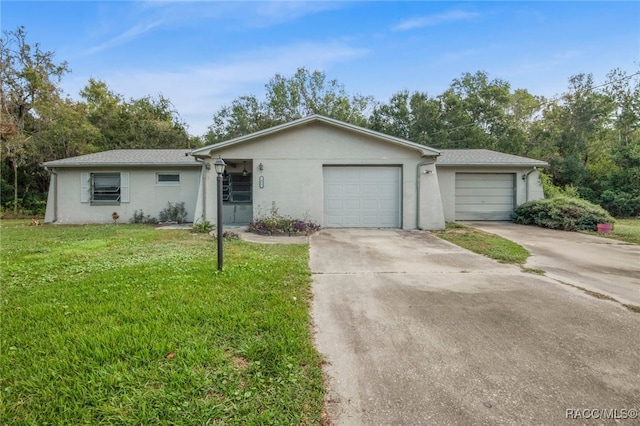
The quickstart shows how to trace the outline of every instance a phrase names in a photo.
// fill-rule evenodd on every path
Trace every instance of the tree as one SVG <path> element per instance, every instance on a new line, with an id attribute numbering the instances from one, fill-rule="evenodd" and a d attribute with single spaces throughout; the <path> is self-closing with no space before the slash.
<path id="1" fill-rule="evenodd" d="M 429 97 L 425 92 L 415 92 L 411 94 L 405 90 L 392 95 L 388 103 L 376 105 L 370 117 L 368 125 L 373 130 L 419 143 L 435 147 L 439 147 L 443 128 L 440 112 L 440 105 L 437 100 Z"/>
<path id="2" fill-rule="evenodd" d="M 607 132 L 611 125 L 611 115 L 614 105 L 609 97 L 595 90 L 592 75 L 579 74 L 569 78 L 569 91 L 563 94 L 559 101 L 551 103 L 546 109 L 543 117 L 548 137 L 552 137 L 555 145 L 555 151 L 552 157 L 547 159 L 551 163 L 550 171 L 554 178 L 554 182 L 560 186 L 571 185 L 578 187 L 598 183 L 589 178 L 589 169 L 609 157 L 611 151 L 608 147 Z M 595 178 L 600 181 L 600 176 Z"/>
<path id="3" fill-rule="evenodd" d="M 511 96 L 509 83 L 500 79 L 489 80 L 488 74 L 483 71 L 478 71 L 474 74 L 464 73 L 461 78 L 454 79 L 449 89 L 439 97 L 441 104 L 442 118 L 448 131 L 447 147 L 458 148 L 475 148 L 500 149 L 503 145 L 508 147 L 511 143 L 510 137 L 514 126 L 509 120 L 508 112 L 511 106 Z"/>
<path id="4" fill-rule="evenodd" d="M 26 42 L 26 32 L 23 26 L 14 31 L 4 31 L 0 44 L 0 107 L 1 115 L 0 124 L 3 154 L 5 159 L 11 163 L 13 172 L 14 202 L 14 213 L 18 212 L 18 181 L 19 169 L 26 164 L 33 147 L 33 140 L 39 128 L 34 124 L 39 118 L 38 109 L 60 95 L 59 82 L 63 75 L 70 71 L 66 62 L 58 64 L 54 63 L 54 51 L 43 51 L 38 43 L 31 45 Z"/>
<path id="5" fill-rule="evenodd" d="M 100 150 L 115 149 L 185 148 L 198 146 L 200 142 L 188 135 L 185 124 L 169 100 L 161 95 L 156 98 L 149 96 L 138 99 L 131 99 L 127 101 L 120 95 L 110 90 L 105 82 L 90 79 L 88 83 L 82 90 L 80 94 L 86 102 L 86 108 L 89 122 L 99 130 L 100 136 L 97 145 Z"/>
<path id="6" fill-rule="evenodd" d="M 243 96 L 233 101 L 231 105 L 223 107 L 213 117 L 213 123 L 205 137 L 207 143 L 214 143 L 240 136 L 315 114 L 321 115 L 361 126 L 366 125 L 367 111 L 373 106 L 373 98 L 359 95 L 350 96 L 336 80 L 327 80 L 325 73 L 316 70 L 312 73 L 305 68 L 299 68 L 293 76 L 288 78 L 277 73 L 266 86 L 265 101 L 260 101 L 253 95 Z"/>
<path id="7" fill-rule="evenodd" d="M 617 68 L 608 73 L 604 91 L 611 99 L 615 105 L 614 110 L 615 128 L 617 132 L 618 140 L 618 146 L 623 147 L 639 140 L 640 120 L 640 72 L 630 75 L 626 72 Z"/>
<path id="8" fill-rule="evenodd" d="M 310 72 L 305 68 L 299 68 L 293 77 L 287 78 L 277 73 L 266 86 L 267 91 L 266 102 L 268 115 L 275 121 L 283 123 L 315 114 L 321 115 L 357 125 L 364 125 L 366 121 L 366 112 L 373 98 L 356 95 L 352 96 L 348 95 L 343 86 L 334 79 L 327 80 L 325 73 L 318 71 Z"/>

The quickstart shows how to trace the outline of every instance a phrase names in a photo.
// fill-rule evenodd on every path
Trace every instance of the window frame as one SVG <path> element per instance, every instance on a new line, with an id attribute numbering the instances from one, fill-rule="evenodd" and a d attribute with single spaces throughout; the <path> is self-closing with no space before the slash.
<path id="1" fill-rule="evenodd" d="M 122 174 L 119 172 L 93 172 L 89 174 L 89 201 L 91 206 L 120 205 L 122 201 Z M 117 186 L 113 185 L 103 185 L 99 187 L 99 194 L 96 189 L 96 177 L 101 178 L 115 178 L 117 175 Z M 96 194 L 106 197 L 112 194 L 112 199 L 102 199 L 96 200 Z"/>
<path id="2" fill-rule="evenodd" d="M 223 176 L 223 202 L 226 204 L 251 204 L 253 201 L 253 192 L 252 188 L 253 182 L 252 174 L 248 174 L 247 176 L 243 176 L 242 173 L 225 173 Z"/>
<path id="3" fill-rule="evenodd" d="M 181 182 L 181 176 L 180 172 L 156 172 L 156 186 L 180 186 Z M 162 176 L 177 176 L 177 180 L 161 181 L 160 178 Z"/>

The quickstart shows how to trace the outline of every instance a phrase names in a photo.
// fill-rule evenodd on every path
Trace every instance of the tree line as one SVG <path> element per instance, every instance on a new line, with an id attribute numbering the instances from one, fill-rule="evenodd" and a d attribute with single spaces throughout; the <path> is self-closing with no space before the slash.
<path id="1" fill-rule="evenodd" d="M 547 161 L 550 165 L 545 173 L 554 184 L 604 207 L 615 216 L 640 215 L 640 73 L 613 69 L 602 84 L 596 84 L 589 73 L 570 76 L 566 92 L 552 98 L 534 95 L 523 89 L 513 89 L 507 81 L 491 77 L 485 72 L 466 73 L 454 79 L 444 93 L 434 96 L 425 92 L 404 90 L 394 93 L 388 101 L 381 102 L 370 96 L 351 94 L 336 79 L 328 79 L 324 72 L 300 68 L 291 76 L 276 75 L 266 84 L 264 96 L 244 95 L 213 113 L 212 123 L 205 135 L 195 137 L 188 134 L 187 127 L 169 100 L 162 96 L 126 99 L 110 90 L 106 83 L 91 79 L 82 90 L 78 102 L 65 97 L 59 86 L 61 78 L 70 71 L 67 62 L 55 63 L 53 53 L 27 43 L 24 27 L 4 33 L 1 44 L 2 110 L 2 207 L 6 209 L 41 211 L 47 190 L 48 175 L 39 165 L 44 161 L 112 149 L 141 148 L 190 148 L 216 143 L 314 114 L 322 115 L 440 149 L 465 148 L 485 148 Z"/>
<path id="2" fill-rule="evenodd" d="M 39 43 L 29 44 L 26 39 L 27 34 L 23 26 L 13 31 L 4 31 L 0 43 L 0 134 L 2 146 L 0 193 L 3 211 L 43 213 L 49 177 L 40 164 L 46 161 L 113 149 L 142 148 L 192 148 L 201 145 L 201 139 L 189 136 L 183 121 L 169 100 L 161 95 L 128 100 L 109 89 L 106 82 L 90 79 L 80 93 L 81 100 L 75 101 L 63 94 L 60 85 L 61 79 L 71 71 L 67 62 L 56 62 L 54 52 L 43 50 Z"/>
<path id="3" fill-rule="evenodd" d="M 631 73 L 618 69 L 611 70 L 603 84 L 596 84 L 591 74 L 579 74 L 569 78 L 567 91 L 551 99 L 534 95 L 523 89 L 513 90 L 507 81 L 497 78 L 491 79 L 486 72 L 466 73 L 455 79 L 444 93 L 433 97 L 426 92 L 402 90 L 393 94 L 387 102 L 379 102 L 371 97 L 350 94 L 335 80 L 327 80 L 325 73 L 300 68 L 292 77 L 277 74 L 266 86 L 265 99 L 261 101 L 254 95 L 242 96 L 213 115 L 213 122 L 204 138 L 207 144 L 215 143 L 310 115 L 319 114 L 440 149 L 483 148 L 547 161 L 549 166 L 545 173 L 554 184 L 570 193 L 601 205 L 615 216 L 635 216 L 640 214 L 640 72 Z"/>

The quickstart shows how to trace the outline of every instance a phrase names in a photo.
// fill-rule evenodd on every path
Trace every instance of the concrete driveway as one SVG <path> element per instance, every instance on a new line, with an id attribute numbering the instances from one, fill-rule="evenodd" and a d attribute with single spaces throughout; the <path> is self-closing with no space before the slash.
<path id="1" fill-rule="evenodd" d="M 531 254 L 525 266 L 545 270 L 546 276 L 580 287 L 606 295 L 626 304 L 640 306 L 640 246 L 601 237 L 573 232 L 547 229 L 535 226 L 520 225 L 509 222 L 466 222 L 467 225 L 504 237 L 525 247 Z"/>
<path id="2" fill-rule="evenodd" d="M 596 299 L 568 286 L 561 286 L 551 279 L 521 272 L 518 267 L 500 264 L 457 247 L 426 232 L 345 229 L 323 231 L 311 238 L 310 264 L 313 272 L 313 314 L 317 347 L 326 357 L 329 392 L 327 398 L 328 414 L 335 425 L 582 424 L 585 420 L 567 419 L 567 415 L 597 415 L 601 412 L 576 410 L 615 409 L 614 415 L 634 416 L 640 408 L 640 316 L 613 302 Z M 624 424 L 637 424 L 638 420 L 628 419 Z M 587 424 L 602 424 L 601 419 Z"/>

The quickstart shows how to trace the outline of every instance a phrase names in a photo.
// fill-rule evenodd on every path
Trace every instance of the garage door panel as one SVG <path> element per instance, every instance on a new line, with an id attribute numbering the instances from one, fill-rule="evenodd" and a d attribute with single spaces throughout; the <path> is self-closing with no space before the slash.
<path id="1" fill-rule="evenodd" d="M 378 209 L 379 204 L 378 200 L 363 200 L 363 209 L 366 210 L 374 210 Z"/>
<path id="2" fill-rule="evenodd" d="M 474 211 L 472 212 L 461 212 L 460 214 L 456 213 L 456 220 L 469 221 L 506 221 L 510 220 L 510 215 L 502 211 L 489 211 L 485 212 L 479 211 Z"/>
<path id="3" fill-rule="evenodd" d="M 341 210 L 343 205 L 343 200 L 335 199 L 331 199 L 333 200 L 328 200 L 328 206 L 330 210 Z"/>
<path id="4" fill-rule="evenodd" d="M 356 184 L 345 184 L 343 193 L 350 195 L 358 195 L 360 191 L 360 186 Z"/>
<path id="5" fill-rule="evenodd" d="M 395 166 L 326 166 L 323 171 L 324 179 L 324 226 L 337 227 L 400 227 L 401 174 L 399 167 Z"/>
<path id="6" fill-rule="evenodd" d="M 360 223 L 360 217 L 357 215 L 348 215 L 346 216 L 345 217 L 345 222 L 346 226 L 350 227 L 354 227 L 359 225 L 358 224 Z"/>
<path id="7" fill-rule="evenodd" d="M 456 189 L 456 198 L 470 197 L 477 196 L 483 197 L 502 196 L 506 196 L 508 192 L 511 195 L 512 187 L 506 188 L 496 188 L 474 189 L 470 189 L 466 188 L 460 189 Z"/>
<path id="8" fill-rule="evenodd" d="M 381 221 L 385 226 L 390 227 L 394 227 L 394 224 L 396 220 L 396 217 L 393 215 L 381 215 L 380 218 Z"/>
<path id="9" fill-rule="evenodd" d="M 343 215 L 329 215 L 325 218 L 327 225 L 325 226 L 333 227 L 342 226 L 343 219 Z"/>
<path id="10" fill-rule="evenodd" d="M 344 201 L 343 208 L 347 211 L 351 212 L 355 211 L 359 211 L 361 208 L 361 200 L 357 200 L 350 199 Z"/>
<path id="11" fill-rule="evenodd" d="M 464 205 L 459 207 L 458 212 L 464 212 L 470 214 L 476 211 L 484 213 L 493 211 L 498 212 L 503 211 L 501 212 L 506 212 L 506 206 L 498 204 L 483 204 L 481 205 Z"/>
<path id="12" fill-rule="evenodd" d="M 362 184 L 361 187 L 362 194 L 367 195 L 375 195 L 379 192 L 380 186 L 379 186 L 375 184 Z"/>
<path id="13" fill-rule="evenodd" d="M 456 173 L 456 191 L 455 196 L 456 220 L 509 220 L 514 207 L 514 174 L 508 173 Z"/>
<path id="14" fill-rule="evenodd" d="M 493 192 L 502 191 L 513 188 L 513 182 L 495 181 L 487 181 L 480 184 L 471 186 L 469 185 L 457 185 L 457 188 L 462 191 L 465 191 L 469 193 L 480 191 L 486 191 Z M 487 185 L 492 185 L 489 187 L 485 186 Z"/>
<path id="15" fill-rule="evenodd" d="M 457 173 L 458 178 L 459 176 L 459 181 L 464 182 L 476 182 L 499 181 L 507 181 L 512 179 L 513 173 Z"/>
<path id="16" fill-rule="evenodd" d="M 395 202 L 390 200 L 380 200 L 379 205 L 380 210 L 382 211 L 393 212 L 395 211 L 397 206 Z"/>
<path id="17" fill-rule="evenodd" d="M 499 195 L 492 195 L 488 196 L 478 195 L 472 195 L 474 196 L 456 197 L 457 203 L 460 205 L 489 204 L 500 204 L 512 206 L 513 200 L 513 196 Z"/>

